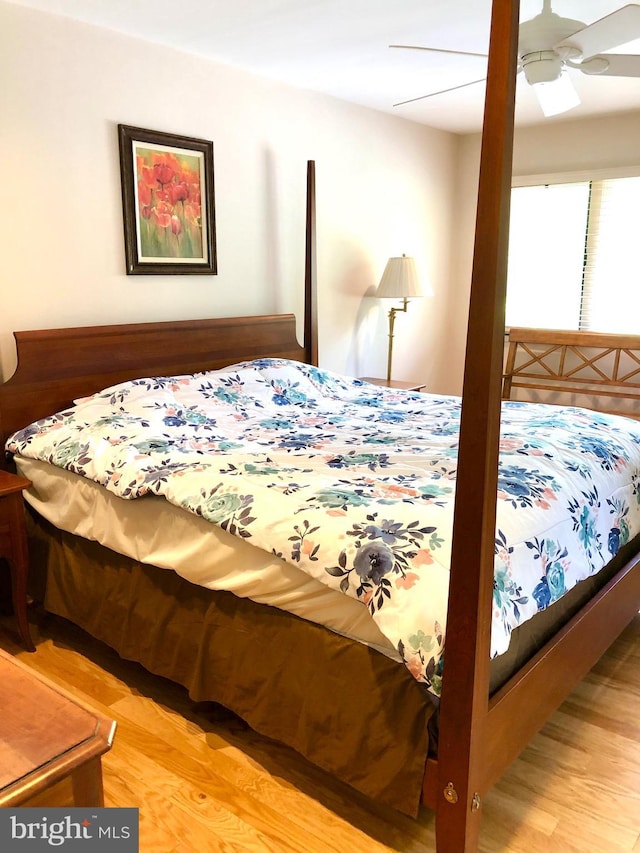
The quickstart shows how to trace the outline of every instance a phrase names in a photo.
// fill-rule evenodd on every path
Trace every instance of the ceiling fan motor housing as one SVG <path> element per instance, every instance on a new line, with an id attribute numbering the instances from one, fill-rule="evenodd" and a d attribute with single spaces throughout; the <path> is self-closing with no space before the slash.
<path id="1" fill-rule="evenodd" d="M 553 82 L 561 75 L 563 64 L 562 60 L 555 51 L 551 50 L 529 52 L 521 57 L 521 64 L 523 69 L 528 83 L 533 84 Z"/>
<path id="2" fill-rule="evenodd" d="M 531 84 L 550 82 L 557 80 L 562 71 L 564 59 L 576 59 L 580 54 L 580 50 L 569 47 L 563 48 L 561 53 L 552 48 L 558 43 L 568 38 L 585 27 L 584 22 L 562 17 L 552 12 L 545 12 L 521 24 L 519 30 L 519 58 L 527 80 Z"/>

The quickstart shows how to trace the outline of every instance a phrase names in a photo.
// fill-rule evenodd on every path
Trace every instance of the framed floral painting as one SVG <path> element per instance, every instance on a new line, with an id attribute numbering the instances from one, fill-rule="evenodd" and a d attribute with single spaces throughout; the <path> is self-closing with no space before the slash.
<path id="1" fill-rule="evenodd" d="M 213 159 L 213 142 L 123 125 L 118 125 L 127 274 L 217 274 L 216 252 Z"/>

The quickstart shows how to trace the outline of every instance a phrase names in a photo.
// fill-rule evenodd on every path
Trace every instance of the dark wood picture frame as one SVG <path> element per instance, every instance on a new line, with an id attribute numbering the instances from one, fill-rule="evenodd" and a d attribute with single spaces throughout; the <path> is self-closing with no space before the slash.
<path id="1" fill-rule="evenodd" d="M 126 274 L 217 274 L 215 223 L 213 145 L 210 141 L 119 124 L 118 128 L 126 262 Z"/>

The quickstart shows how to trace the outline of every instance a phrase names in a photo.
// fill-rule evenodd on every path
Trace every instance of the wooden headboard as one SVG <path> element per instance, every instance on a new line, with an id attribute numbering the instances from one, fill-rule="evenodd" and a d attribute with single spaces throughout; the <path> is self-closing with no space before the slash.
<path id="1" fill-rule="evenodd" d="M 528 400 L 578 406 L 640 418 L 640 336 L 553 330 L 511 328 L 503 381 L 503 400 Z"/>
<path id="2" fill-rule="evenodd" d="M 0 389 L 0 438 L 3 446 L 8 435 L 31 422 L 68 407 L 74 399 L 85 396 L 116 383 L 145 376 L 179 375 L 223 367 L 238 361 L 269 356 L 309 361 L 307 350 L 297 342 L 294 314 L 200 320 L 14 332 L 18 361 L 16 372 Z"/>

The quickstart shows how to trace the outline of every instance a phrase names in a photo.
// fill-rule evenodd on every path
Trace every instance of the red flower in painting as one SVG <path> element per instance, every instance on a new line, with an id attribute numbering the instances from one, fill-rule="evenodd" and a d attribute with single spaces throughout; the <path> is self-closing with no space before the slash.
<path id="1" fill-rule="evenodd" d="M 145 219 L 150 219 L 151 213 L 151 207 L 152 195 L 151 190 L 147 184 L 142 181 L 139 181 L 138 186 L 138 200 L 140 216 Z"/>
<path id="2" fill-rule="evenodd" d="M 165 203 L 161 202 L 157 206 L 153 208 L 153 214 L 158 225 L 164 228 L 168 228 L 171 224 L 171 210 Z"/>
<path id="3" fill-rule="evenodd" d="M 139 201 L 141 205 L 151 205 L 151 189 L 145 182 L 141 181 L 138 184 L 138 195 Z"/>
<path id="4" fill-rule="evenodd" d="M 169 191 L 171 196 L 171 200 L 174 204 L 179 201 L 185 201 L 189 196 L 189 191 L 185 182 L 173 182 L 170 186 Z"/>
<path id="5" fill-rule="evenodd" d="M 157 223 L 160 227 L 164 228 L 168 228 L 171 222 L 171 218 L 169 214 L 160 212 L 154 208 L 153 211 Z"/>
<path id="6" fill-rule="evenodd" d="M 172 181 L 175 173 L 174 169 L 170 166 L 164 163 L 156 162 L 153 167 L 154 174 L 157 181 L 164 186 Z"/>
<path id="7" fill-rule="evenodd" d="M 138 175 L 141 176 L 143 182 L 150 188 L 155 188 L 157 185 L 157 179 L 156 179 L 153 167 L 143 165 L 138 168 Z"/>

